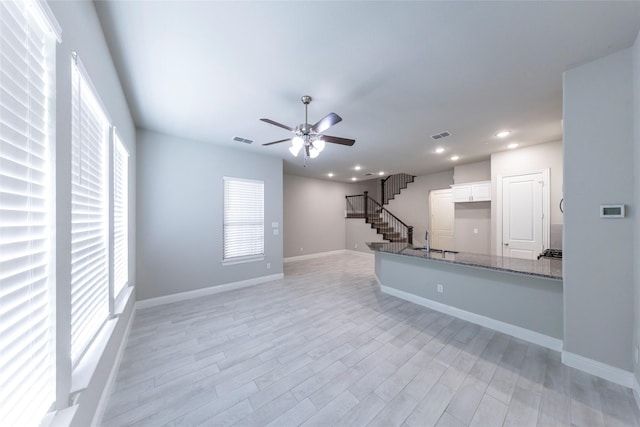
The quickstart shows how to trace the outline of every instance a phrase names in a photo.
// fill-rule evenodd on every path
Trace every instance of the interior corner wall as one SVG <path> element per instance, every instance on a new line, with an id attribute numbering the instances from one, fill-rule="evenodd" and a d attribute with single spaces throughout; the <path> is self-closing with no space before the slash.
<path id="1" fill-rule="evenodd" d="M 132 284 L 135 276 L 136 246 L 135 236 L 136 232 L 136 129 L 116 70 L 111 57 L 93 2 L 65 2 L 49 1 L 48 5 L 62 29 L 62 42 L 56 47 L 56 116 L 55 165 L 53 169 L 56 177 L 56 335 L 57 348 L 56 357 L 56 394 L 59 401 L 68 402 L 71 379 L 71 364 L 69 350 L 70 322 L 71 240 L 71 52 L 77 52 L 85 68 L 129 155 L 129 277 Z M 125 341 L 126 329 L 134 312 L 131 302 L 122 313 L 116 317 L 117 322 L 110 339 L 98 362 L 99 367 L 90 380 L 87 388 L 77 395 L 77 409 L 71 422 L 71 426 L 87 426 L 91 424 L 121 344 Z"/>
<path id="2" fill-rule="evenodd" d="M 143 300 L 253 279 L 282 273 L 283 180 L 282 159 L 202 142 L 198 142 L 138 129 L 138 156 L 137 299 Z M 264 181 L 265 260 L 224 266 L 221 262 L 223 258 L 223 180 L 225 176 Z M 279 234 L 272 233 L 272 223 L 278 223 Z"/>
<path id="3" fill-rule="evenodd" d="M 633 265 L 634 220 L 637 216 L 634 207 L 633 177 L 634 173 L 633 64 L 632 49 L 626 49 L 564 72 L 563 80 L 564 154 L 564 189 L 565 203 L 564 226 L 564 351 L 574 354 L 629 372 L 633 371 L 632 346 L 634 315 Z M 629 208 L 625 219 L 600 219 L 599 207 L 603 204 L 624 204 Z"/>
<path id="4" fill-rule="evenodd" d="M 285 174 L 283 179 L 284 223 L 283 233 L 284 245 L 284 258 L 289 258 L 339 250 L 343 250 L 345 246 L 345 197 L 352 190 L 349 184 L 333 181 L 316 179 L 294 175 Z"/>
<path id="5" fill-rule="evenodd" d="M 550 203 L 551 225 L 551 245 L 555 248 L 563 248 L 562 233 L 564 217 L 560 209 L 560 202 L 563 197 L 563 141 L 555 141 L 492 154 L 491 159 L 492 200 L 491 207 L 491 253 L 495 254 L 497 250 L 496 236 L 499 225 L 497 223 L 497 209 L 498 203 L 497 184 L 499 177 L 511 173 L 526 172 L 535 170 L 550 169 Z"/>
<path id="6" fill-rule="evenodd" d="M 400 194 L 390 201 L 386 208 L 406 224 L 414 227 L 413 235 L 415 244 L 423 246 L 425 233 L 429 226 L 429 192 L 432 190 L 449 189 L 453 182 L 453 169 L 446 171 L 427 175 L 417 176 L 413 183 L 409 183 L 407 188 L 402 190 Z"/>
<path id="7" fill-rule="evenodd" d="M 634 126 L 634 203 L 635 210 L 640 208 L 640 120 L 637 118 L 640 117 L 640 31 L 632 48 L 633 54 L 633 83 L 634 109 L 633 108 Z M 634 251 L 633 251 L 635 307 L 634 336 L 634 356 L 640 346 L 640 216 L 635 215 L 634 224 Z M 640 383 L 640 365 L 636 362 L 634 357 L 634 370 L 636 381 Z"/>

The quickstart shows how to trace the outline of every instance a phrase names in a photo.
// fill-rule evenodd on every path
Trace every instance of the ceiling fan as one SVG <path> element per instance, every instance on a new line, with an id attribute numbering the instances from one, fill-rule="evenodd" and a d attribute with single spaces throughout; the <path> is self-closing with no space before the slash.
<path id="1" fill-rule="evenodd" d="M 330 113 L 313 125 L 308 124 L 308 105 L 312 100 L 311 96 L 306 95 L 301 97 L 301 101 L 305 106 L 305 122 L 293 128 L 266 118 L 260 118 L 261 121 L 289 130 L 296 135 L 292 138 L 288 138 L 263 144 L 263 146 L 271 145 L 291 140 L 292 145 L 289 149 L 294 156 L 298 155 L 303 147 L 305 151 L 305 164 L 307 157 L 313 158 L 317 157 L 324 148 L 326 142 L 350 146 L 354 144 L 356 140 L 326 135 L 321 134 L 332 126 L 342 121 L 341 117 L 334 113 Z"/>

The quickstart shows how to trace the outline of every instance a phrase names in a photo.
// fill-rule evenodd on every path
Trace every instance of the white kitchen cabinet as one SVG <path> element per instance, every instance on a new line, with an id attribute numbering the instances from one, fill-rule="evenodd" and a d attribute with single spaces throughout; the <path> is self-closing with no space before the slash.
<path id="1" fill-rule="evenodd" d="M 491 201 L 491 181 L 483 181 L 479 182 L 452 185 L 452 198 L 454 203 L 472 202 Z"/>

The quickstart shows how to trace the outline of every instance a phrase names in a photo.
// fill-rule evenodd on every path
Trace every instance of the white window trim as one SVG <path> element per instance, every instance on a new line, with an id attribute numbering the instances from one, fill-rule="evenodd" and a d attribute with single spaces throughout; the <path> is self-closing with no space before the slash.
<path id="1" fill-rule="evenodd" d="M 243 178 L 227 176 L 223 176 L 223 215 L 222 234 L 223 238 L 222 245 L 222 257 L 221 264 L 224 266 L 260 261 L 265 259 L 265 248 L 266 244 L 265 240 L 266 234 L 264 227 L 265 216 L 264 213 L 264 190 L 265 184 L 263 180 Z M 262 185 L 262 225 L 263 229 L 262 240 L 262 253 L 238 256 L 225 258 L 225 218 L 224 206 L 226 205 L 226 182 L 244 182 Z"/>

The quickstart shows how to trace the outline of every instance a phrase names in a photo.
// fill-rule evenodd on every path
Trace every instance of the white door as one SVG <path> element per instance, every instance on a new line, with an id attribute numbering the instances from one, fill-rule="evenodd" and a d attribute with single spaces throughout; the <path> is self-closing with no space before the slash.
<path id="1" fill-rule="evenodd" d="M 454 227 L 454 204 L 452 200 L 452 189 L 445 189 L 443 190 L 434 190 L 430 192 L 430 246 L 434 248 L 449 250 L 455 250 Z"/>
<path id="2" fill-rule="evenodd" d="M 538 172 L 519 175 L 504 176 L 502 180 L 502 256 L 529 259 L 535 259 L 543 250 L 546 241 L 545 234 L 549 228 L 545 224 L 545 200 L 548 200 L 548 185 L 544 186 L 547 180 L 544 172 Z"/>

